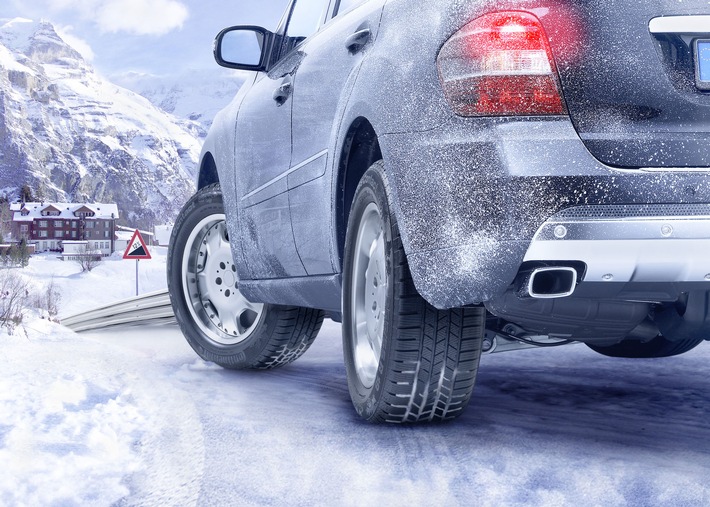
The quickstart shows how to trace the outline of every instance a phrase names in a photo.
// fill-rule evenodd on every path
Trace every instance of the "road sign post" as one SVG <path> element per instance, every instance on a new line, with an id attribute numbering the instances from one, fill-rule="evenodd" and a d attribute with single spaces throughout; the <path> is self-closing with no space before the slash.
<path id="1" fill-rule="evenodd" d="M 144 240 L 143 239 L 138 229 L 136 229 L 123 255 L 123 259 L 136 259 L 136 296 L 139 296 L 138 275 L 138 264 L 141 259 L 149 260 L 152 258 Z"/>

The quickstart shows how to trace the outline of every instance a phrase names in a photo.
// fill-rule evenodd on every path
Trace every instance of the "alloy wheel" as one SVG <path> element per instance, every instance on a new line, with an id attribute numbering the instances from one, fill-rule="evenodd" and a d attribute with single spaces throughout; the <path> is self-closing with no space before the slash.
<path id="1" fill-rule="evenodd" d="M 232 257 L 224 214 L 213 214 L 202 219 L 193 229 L 187 241 L 183 259 L 183 288 L 188 300 L 188 307 L 196 323 L 211 340 L 220 345 L 231 345 L 242 342 L 247 339 L 256 327 L 263 313 L 264 304 L 249 302 L 239 291 L 236 269 Z"/>
<path id="2" fill-rule="evenodd" d="M 354 339 L 352 345 L 356 372 L 363 387 L 370 388 L 374 385 L 382 350 L 387 292 L 387 278 L 384 225 L 376 203 L 370 203 L 363 212 L 358 229 L 353 268 L 353 278 L 351 299 L 353 320 L 352 335 Z"/>

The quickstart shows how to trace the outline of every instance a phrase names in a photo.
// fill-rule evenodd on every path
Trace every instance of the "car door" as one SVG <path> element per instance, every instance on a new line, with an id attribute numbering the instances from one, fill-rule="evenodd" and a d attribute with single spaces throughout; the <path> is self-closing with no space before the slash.
<path id="1" fill-rule="evenodd" d="M 294 236 L 299 255 L 309 275 L 337 273 L 338 268 L 333 263 L 335 247 L 331 230 L 333 207 L 331 179 L 326 169 L 334 165 L 333 158 L 335 154 L 329 152 L 329 148 L 334 142 L 342 108 L 355 82 L 358 68 L 370 44 L 374 41 L 380 21 L 384 0 L 342 0 L 333 2 L 329 20 L 318 33 L 305 40 L 298 48 L 304 55 L 294 79 L 292 130 L 292 168 L 288 178 L 289 197 Z"/>
<path id="2" fill-rule="evenodd" d="M 278 62 L 267 71 L 259 73 L 239 108 L 236 124 L 235 152 L 236 192 L 239 201 L 241 242 L 247 265 L 250 279 L 266 279 L 303 276 L 306 272 L 298 256 L 291 226 L 286 178 L 291 162 L 291 120 L 292 108 L 291 85 L 297 62 L 292 52 L 277 48 L 276 50 L 286 54 L 273 56 Z"/>

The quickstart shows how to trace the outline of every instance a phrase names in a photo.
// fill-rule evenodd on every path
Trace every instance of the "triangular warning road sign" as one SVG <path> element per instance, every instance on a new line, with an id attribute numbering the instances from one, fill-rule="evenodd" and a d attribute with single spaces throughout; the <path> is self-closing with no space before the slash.
<path id="1" fill-rule="evenodd" d="M 145 243 L 138 229 L 136 229 L 124 253 L 123 259 L 150 260 L 151 256 Z"/>

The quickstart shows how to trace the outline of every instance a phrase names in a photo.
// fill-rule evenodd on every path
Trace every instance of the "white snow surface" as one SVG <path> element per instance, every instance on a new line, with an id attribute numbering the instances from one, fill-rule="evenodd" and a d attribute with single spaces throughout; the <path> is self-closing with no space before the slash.
<path id="1" fill-rule="evenodd" d="M 128 298 L 136 296 L 136 260 L 122 260 L 123 252 L 117 252 L 101 261 L 92 271 L 82 273 L 80 265 L 75 261 L 61 261 L 56 253 L 45 253 L 32 256 L 29 265 L 23 272 L 38 286 L 45 286 L 53 280 L 61 291 L 60 317 L 72 315 Z M 165 268 L 167 255 L 167 247 L 150 246 L 149 249 L 152 259 L 138 261 L 138 294 L 144 294 L 167 288 Z"/>
<path id="2" fill-rule="evenodd" d="M 359 419 L 350 404 L 342 358 L 340 325 L 327 321 L 312 348 L 292 365 L 267 372 L 229 371 L 198 359 L 176 326 L 137 326 L 77 335 L 57 324 L 36 317 L 11 336 L 0 333 L 0 464 L 0 505 L 280 505 L 381 505 L 698 506 L 710 504 L 710 417 L 710 347 L 703 345 L 680 357 L 655 360 L 616 360 L 597 355 L 582 345 L 483 356 L 475 393 L 465 414 L 452 423 L 426 426 L 372 426 Z M 134 261 L 108 260 L 88 274 L 49 256 L 34 256 L 26 272 L 39 281 L 53 279 L 73 296 L 64 301 L 63 314 L 130 295 L 135 267 Z M 153 248 L 154 261 L 141 261 L 139 267 L 147 292 L 164 283 L 165 250 Z"/>
<path id="3" fill-rule="evenodd" d="M 117 205 L 112 203 L 69 203 L 63 202 L 59 203 L 55 202 L 29 202 L 23 203 L 20 202 L 16 203 L 10 203 L 10 211 L 13 212 L 13 221 L 32 221 L 43 217 L 42 212 L 51 207 L 59 211 L 59 215 L 46 215 L 56 217 L 53 219 L 78 219 L 76 212 L 82 208 L 87 208 L 95 213 L 91 218 L 98 219 L 104 219 L 119 218 L 119 211 Z M 22 216 L 22 210 L 26 210 L 27 214 Z"/>

